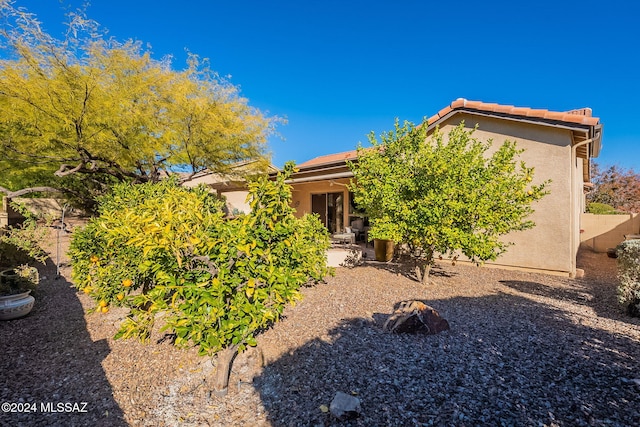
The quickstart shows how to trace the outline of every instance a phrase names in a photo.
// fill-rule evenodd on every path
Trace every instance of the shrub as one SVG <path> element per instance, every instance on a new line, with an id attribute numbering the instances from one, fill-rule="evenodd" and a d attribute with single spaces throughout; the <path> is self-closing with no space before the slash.
<path id="1" fill-rule="evenodd" d="M 640 239 L 623 241 L 617 248 L 618 277 L 620 281 L 618 292 L 619 301 L 627 307 L 629 314 L 638 316 L 640 313 Z"/>
<path id="2" fill-rule="evenodd" d="M 23 204 L 12 202 L 11 207 L 22 215 L 24 219 L 21 224 L 14 226 L 9 226 L 7 230 L 0 230 L 0 268 L 7 267 L 12 267 L 23 264 L 32 264 L 36 262 L 44 263 L 47 258 L 47 254 L 42 247 L 43 240 L 48 229 L 38 223 L 39 217 L 28 210 Z"/>
<path id="3" fill-rule="evenodd" d="M 122 323 L 116 338 L 135 337 L 148 340 L 156 318 L 162 315 L 163 329 L 175 336 L 177 346 L 196 345 L 203 356 L 220 353 L 216 390 L 226 389 L 226 379 L 233 354 L 255 344 L 255 334 L 278 319 L 287 303 L 292 303 L 300 297 L 299 288 L 310 281 L 320 281 L 327 273 L 325 253 L 329 246 L 329 234 L 315 215 L 297 219 L 290 205 L 291 191 L 285 181 L 294 169 L 289 164 L 274 182 L 262 177 L 249 184 L 251 213 L 231 218 L 224 218 L 222 202 L 201 189 L 182 188 L 175 181 L 137 185 L 117 185 L 112 194 L 100 200 L 100 215 L 80 231 L 74 233 L 70 253 L 73 263 L 73 278 L 77 287 L 87 293 L 98 302 L 94 310 L 107 311 L 110 305 L 127 307 L 131 313 Z M 220 360 L 227 361 L 227 373 L 220 373 L 224 366 Z"/>
<path id="4" fill-rule="evenodd" d="M 610 215 L 621 214 L 614 207 L 607 204 L 595 202 L 592 202 L 587 205 L 587 212 L 593 214 L 606 215 Z"/>

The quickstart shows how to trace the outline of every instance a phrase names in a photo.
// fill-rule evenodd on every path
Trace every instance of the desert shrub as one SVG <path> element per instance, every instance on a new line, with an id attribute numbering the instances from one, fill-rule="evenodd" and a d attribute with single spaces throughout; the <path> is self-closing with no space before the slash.
<path id="1" fill-rule="evenodd" d="M 640 315 L 640 239 L 623 241 L 617 248 L 616 253 L 617 253 L 618 275 L 620 282 L 618 289 L 618 294 L 619 300 L 622 304 L 626 305 L 630 314 Z"/>
<path id="2" fill-rule="evenodd" d="M 40 218 L 35 214 L 29 211 L 23 204 L 12 202 L 11 206 L 14 210 L 22 215 L 24 219 L 19 225 L 14 226 L 10 226 L 5 230 L 0 230 L 0 267 L 11 267 L 23 264 L 32 264 L 35 262 L 45 263 L 47 255 L 42 246 L 47 229 L 45 225 L 39 223 Z"/>
<path id="3" fill-rule="evenodd" d="M 604 215 L 612 215 L 621 213 L 612 206 L 607 204 L 595 202 L 592 202 L 587 205 L 587 211 L 588 213 Z"/>
<path id="4" fill-rule="evenodd" d="M 222 203 L 202 189 L 188 189 L 169 181 L 136 185 L 116 185 L 112 194 L 100 200 L 99 216 L 73 235 L 70 252 L 73 264 L 73 278 L 75 285 L 97 301 L 95 309 L 106 312 L 111 305 L 127 307 L 131 312 L 122 323 L 116 338 L 137 337 L 144 340 L 149 337 L 156 319 L 162 313 L 163 329 L 174 335 L 176 346 L 197 345 L 201 354 L 212 355 L 223 349 L 242 350 L 247 345 L 256 345 L 254 334 L 278 319 L 287 303 L 292 303 L 300 297 L 299 287 L 311 281 L 320 281 L 328 272 L 325 252 L 329 245 L 329 234 L 315 215 L 296 218 L 290 205 L 291 191 L 285 180 L 292 173 L 293 165 L 288 165 L 275 181 L 262 177 L 249 184 L 251 213 L 225 219 Z"/>

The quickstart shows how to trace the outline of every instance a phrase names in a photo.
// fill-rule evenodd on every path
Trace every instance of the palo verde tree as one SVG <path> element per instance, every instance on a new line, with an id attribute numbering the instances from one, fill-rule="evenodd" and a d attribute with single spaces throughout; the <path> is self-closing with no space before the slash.
<path id="1" fill-rule="evenodd" d="M 74 233 L 69 253 L 72 260 L 74 284 L 97 302 L 94 311 L 107 312 L 111 306 L 126 307 L 130 313 L 122 323 L 116 338 L 136 337 L 146 341 L 151 336 L 156 320 L 161 320 L 161 329 L 175 335 L 176 346 L 196 345 L 202 355 L 217 355 L 217 369 L 214 389 L 222 395 L 226 392 L 233 355 L 247 347 L 256 345 L 255 335 L 279 318 L 286 304 L 293 303 L 300 297 L 299 288 L 307 283 L 320 281 L 329 271 L 326 265 L 326 251 L 329 246 L 328 233 L 316 216 L 295 217 L 290 205 L 291 189 L 285 182 L 294 167 L 290 163 L 274 182 L 263 176 L 250 183 L 250 214 L 224 219 L 222 204 L 201 188 L 191 189 L 179 186 L 173 180 L 135 185 L 117 184 L 112 193 L 100 199 L 100 215 L 90 221 L 86 227 Z"/>
<path id="2" fill-rule="evenodd" d="M 267 117 L 241 97 L 236 87 L 209 69 L 208 62 L 195 55 L 189 55 L 186 68 L 180 71 L 173 70 L 170 58 L 155 60 L 139 41 L 120 42 L 107 37 L 99 25 L 80 12 L 69 14 L 66 36 L 58 39 L 45 32 L 36 17 L 17 8 L 10 1 L 0 0 L 0 17 L 3 21 L 0 34 L 0 159 L 3 175 L 0 190 L 14 196 L 30 190 L 18 187 L 29 185 L 77 194 L 87 187 L 97 194 L 115 182 L 154 182 L 176 170 L 189 172 L 190 176 L 206 169 L 225 174 L 239 164 L 245 164 L 242 170 L 248 174 L 264 170 L 268 162 L 265 141 L 279 119 Z"/>
<path id="3" fill-rule="evenodd" d="M 396 121 L 394 130 L 383 134 L 380 142 L 373 133 L 368 137 L 373 147 L 359 147 L 357 160 L 349 164 L 355 176 L 350 188 L 355 194 L 355 202 L 368 213 L 372 222 L 369 238 L 385 238 L 408 244 L 412 255 L 416 261 L 416 274 L 419 280 L 426 284 L 436 252 L 453 256 L 458 250 L 474 262 L 494 260 L 510 246 L 500 238 L 511 231 L 531 228 L 535 224 L 526 218 L 533 212 L 531 204 L 543 196 L 547 182 L 532 186 L 533 169 L 516 159 L 521 152 L 514 142 L 506 142 L 489 156 L 491 141 L 484 143 L 473 137 L 474 130 L 466 130 L 463 123 L 452 129 L 447 138 L 437 129 L 428 137 L 426 124 L 418 127 L 406 121 L 402 126 Z"/>

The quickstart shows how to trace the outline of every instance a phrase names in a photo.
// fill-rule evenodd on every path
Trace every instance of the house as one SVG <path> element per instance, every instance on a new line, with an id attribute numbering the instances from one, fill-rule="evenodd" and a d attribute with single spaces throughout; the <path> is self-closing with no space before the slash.
<path id="1" fill-rule="evenodd" d="M 590 159 L 598 156 L 601 148 L 602 125 L 589 108 L 560 112 L 458 99 L 428 119 L 427 123 L 429 135 L 438 126 L 445 136 L 451 129 L 463 121 L 467 128 L 478 126 L 474 136 L 482 141 L 493 140 L 493 147 L 498 148 L 505 140 L 516 141 L 518 147 L 525 150 L 520 158 L 529 166 L 535 168 L 534 184 L 550 178 L 549 194 L 533 205 L 536 212 L 530 217 L 536 224 L 533 229 L 511 233 L 505 239 L 516 244 L 491 264 L 572 276 L 576 275 L 576 260 L 580 239 L 580 216 L 585 206 L 585 192 L 590 180 Z M 347 160 L 357 161 L 357 151 L 351 151 L 321 156 L 298 165 L 299 170 L 290 181 L 293 191 L 292 203 L 299 215 L 309 212 L 317 213 L 331 233 L 341 232 L 362 216 L 353 203 L 353 197 L 346 187 L 353 175 L 346 164 Z"/>
<path id="2" fill-rule="evenodd" d="M 247 213 L 251 210 L 247 200 L 248 193 L 245 177 L 249 174 L 253 173 L 255 167 L 258 171 L 263 168 L 259 165 L 255 165 L 260 161 L 239 162 L 230 173 L 224 174 L 215 173 L 209 170 L 205 170 L 189 176 L 189 180 L 181 184 L 187 187 L 195 187 L 201 184 L 205 185 L 216 191 L 218 195 L 224 196 L 226 200 L 226 206 L 227 210 L 230 214 L 239 213 Z M 278 168 L 270 164 L 266 168 L 266 173 L 273 174 L 278 172 Z"/>

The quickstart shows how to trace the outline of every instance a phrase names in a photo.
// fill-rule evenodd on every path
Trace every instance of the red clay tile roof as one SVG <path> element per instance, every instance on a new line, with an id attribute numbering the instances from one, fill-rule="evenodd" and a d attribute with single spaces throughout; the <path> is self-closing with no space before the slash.
<path id="1" fill-rule="evenodd" d="M 439 120 L 451 112 L 459 109 L 474 110 L 492 113 L 499 113 L 514 116 L 521 116 L 533 118 L 545 119 L 591 126 L 599 125 L 599 118 L 592 117 L 591 108 L 585 108 L 563 112 L 558 112 L 541 109 L 533 109 L 526 107 L 517 107 L 510 105 L 504 105 L 492 103 L 486 103 L 479 101 L 471 101 L 461 98 L 459 98 L 428 119 L 428 124 L 432 124 Z"/>
<path id="2" fill-rule="evenodd" d="M 510 105 L 504 105 L 493 103 L 486 103 L 479 101 L 472 101 L 462 98 L 458 98 L 450 104 L 428 119 L 428 125 L 432 125 L 449 114 L 458 110 L 471 111 L 476 111 L 501 115 L 515 116 L 569 123 L 578 125 L 595 126 L 599 124 L 600 120 L 596 117 L 592 117 L 592 111 L 589 107 L 562 112 L 551 111 L 544 109 L 534 109 L 526 107 L 518 107 Z M 298 165 L 299 168 L 304 168 L 324 164 L 337 162 L 349 159 L 354 159 L 357 155 L 357 151 L 352 151 L 320 156 Z"/>
<path id="3" fill-rule="evenodd" d="M 326 155 L 317 157 L 310 160 L 300 164 L 296 167 L 307 167 L 321 164 L 338 162 L 339 161 L 344 161 L 357 158 L 357 150 L 352 151 L 344 152 Z"/>

